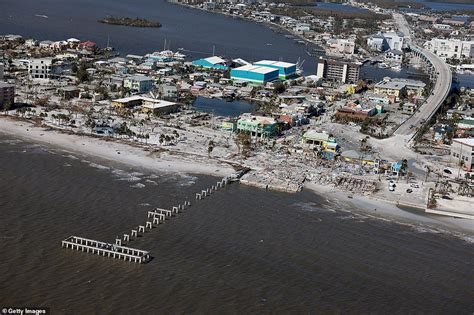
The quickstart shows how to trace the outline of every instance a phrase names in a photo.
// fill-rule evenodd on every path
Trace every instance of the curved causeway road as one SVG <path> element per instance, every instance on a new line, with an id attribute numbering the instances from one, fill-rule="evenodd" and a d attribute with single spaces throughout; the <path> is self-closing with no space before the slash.
<path id="1" fill-rule="evenodd" d="M 399 30 L 405 33 L 407 37 L 407 41 L 411 49 L 425 56 L 434 69 L 432 79 L 434 82 L 432 93 L 414 114 L 410 118 L 400 125 L 394 134 L 399 135 L 410 136 L 410 140 L 415 135 L 418 128 L 419 128 L 434 115 L 445 100 L 451 90 L 452 80 L 452 73 L 448 65 L 435 54 L 427 50 L 410 43 L 411 40 L 408 25 L 403 15 L 394 12 L 393 16 L 395 21 L 399 25 Z"/>

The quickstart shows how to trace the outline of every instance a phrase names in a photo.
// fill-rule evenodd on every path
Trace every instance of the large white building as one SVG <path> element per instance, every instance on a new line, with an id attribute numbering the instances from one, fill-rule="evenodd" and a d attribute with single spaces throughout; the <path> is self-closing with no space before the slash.
<path id="1" fill-rule="evenodd" d="M 455 162 L 459 165 L 462 165 L 466 170 L 471 171 L 473 167 L 474 149 L 474 138 L 456 138 L 452 140 L 451 149 L 451 160 Z"/>
<path id="2" fill-rule="evenodd" d="M 474 58 L 474 41 L 462 41 L 458 39 L 444 39 L 434 38 L 425 43 L 424 46 L 427 49 L 444 59 L 455 58 L 459 59 L 464 58 Z"/>
<path id="3" fill-rule="evenodd" d="M 367 40 L 367 44 L 371 49 L 379 51 L 394 50 L 403 50 L 405 42 L 403 33 L 399 32 L 390 31 L 388 32 L 371 36 Z"/>
<path id="4" fill-rule="evenodd" d="M 31 79 L 47 79 L 51 78 L 53 59 L 51 58 L 40 58 L 36 59 L 31 59 L 29 62 L 28 70 L 30 78 Z"/>

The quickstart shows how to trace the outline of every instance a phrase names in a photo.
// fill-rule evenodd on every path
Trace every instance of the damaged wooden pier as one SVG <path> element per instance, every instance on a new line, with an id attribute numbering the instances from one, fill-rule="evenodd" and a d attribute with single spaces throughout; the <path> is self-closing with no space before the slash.
<path id="1" fill-rule="evenodd" d="M 75 236 L 71 236 L 62 241 L 62 247 L 69 248 L 75 250 L 94 254 L 136 263 L 148 263 L 151 259 L 151 254 L 147 251 L 131 248 L 115 244 L 112 244 Z"/>

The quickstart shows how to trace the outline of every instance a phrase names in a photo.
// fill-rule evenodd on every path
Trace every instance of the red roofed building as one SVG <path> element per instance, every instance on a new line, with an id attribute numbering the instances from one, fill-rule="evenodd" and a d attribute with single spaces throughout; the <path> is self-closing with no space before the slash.
<path id="1" fill-rule="evenodd" d="M 89 51 L 90 52 L 94 52 L 97 48 L 97 44 L 91 41 L 87 41 L 79 44 L 78 49 L 83 50 Z"/>

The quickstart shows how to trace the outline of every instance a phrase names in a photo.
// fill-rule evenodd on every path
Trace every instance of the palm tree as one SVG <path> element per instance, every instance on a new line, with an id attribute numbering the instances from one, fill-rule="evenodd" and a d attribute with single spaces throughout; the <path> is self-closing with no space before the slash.
<path id="1" fill-rule="evenodd" d="M 212 152 L 214 148 L 214 144 L 215 145 L 213 140 L 210 140 L 208 144 L 208 157 L 210 157 L 210 155 Z"/>
<path id="2" fill-rule="evenodd" d="M 3 106 L 4 114 L 7 115 L 8 115 L 8 111 L 12 108 L 12 104 L 11 101 L 8 101 L 4 103 Z"/>
<path id="3" fill-rule="evenodd" d="M 426 170 L 425 181 L 426 182 L 431 172 L 431 168 L 429 166 L 425 166 Z"/>

